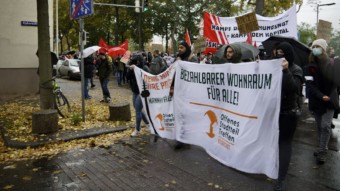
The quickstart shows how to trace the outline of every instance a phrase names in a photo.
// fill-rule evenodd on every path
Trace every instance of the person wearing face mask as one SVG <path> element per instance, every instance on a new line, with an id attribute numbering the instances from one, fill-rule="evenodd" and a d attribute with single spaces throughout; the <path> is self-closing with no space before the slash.
<path id="1" fill-rule="evenodd" d="M 318 137 L 318 147 L 314 153 L 316 160 L 317 164 L 323 164 L 326 162 L 327 156 L 328 145 L 331 133 L 331 125 L 334 111 L 339 109 L 339 101 L 337 93 L 337 85 L 333 82 L 334 76 L 334 65 L 330 64 L 330 59 L 326 52 L 327 48 L 327 42 L 323 39 L 318 39 L 313 42 L 312 47 L 312 52 L 309 57 L 310 64 L 306 67 L 305 75 L 307 88 L 309 89 L 309 108 L 314 114 L 317 129 Z"/>
<path id="2" fill-rule="evenodd" d="M 281 99 L 281 103 L 279 119 L 279 170 L 277 184 L 274 191 L 280 191 L 284 190 L 283 182 L 287 173 L 290 161 L 292 150 L 292 142 L 298 119 L 297 110 L 298 112 L 298 97 L 302 87 L 303 79 L 303 71 L 299 66 L 294 63 L 294 56 L 293 47 L 287 42 L 282 42 L 277 45 L 275 52 L 275 59 L 282 59 L 282 71 L 283 75 L 282 78 Z"/>

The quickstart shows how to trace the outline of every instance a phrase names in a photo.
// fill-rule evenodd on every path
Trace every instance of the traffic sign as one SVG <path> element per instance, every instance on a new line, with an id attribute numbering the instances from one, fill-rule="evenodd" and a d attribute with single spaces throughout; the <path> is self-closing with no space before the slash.
<path id="1" fill-rule="evenodd" d="M 70 0 L 70 15 L 71 19 L 78 19 L 83 18 L 89 16 L 93 14 L 93 0 Z"/>

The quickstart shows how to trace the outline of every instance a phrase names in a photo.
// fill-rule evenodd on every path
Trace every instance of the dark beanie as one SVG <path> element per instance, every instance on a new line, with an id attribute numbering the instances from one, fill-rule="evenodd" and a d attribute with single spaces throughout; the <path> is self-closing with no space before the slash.
<path id="1" fill-rule="evenodd" d="M 191 47 L 187 44 L 187 42 L 183 40 L 180 42 L 180 45 L 184 46 L 184 48 L 185 46 L 187 50 L 190 49 L 191 51 Z"/>
<path id="2" fill-rule="evenodd" d="M 285 59 L 289 62 L 289 66 L 290 64 L 291 66 L 294 61 L 294 56 L 293 47 L 287 42 L 281 42 L 277 47 L 276 49 L 281 49 L 284 53 L 284 55 Z"/>

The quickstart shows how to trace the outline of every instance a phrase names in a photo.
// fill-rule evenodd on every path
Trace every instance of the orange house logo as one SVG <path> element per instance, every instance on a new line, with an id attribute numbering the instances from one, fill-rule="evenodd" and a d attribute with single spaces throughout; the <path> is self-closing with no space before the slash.
<path id="1" fill-rule="evenodd" d="M 207 132 L 207 133 L 210 138 L 214 138 L 215 136 L 214 132 L 212 131 L 214 130 L 213 127 L 213 126 L 215 123 L 218 124 L 217 116 L 216 115 L 213 111 L 209 110 L 203 115 L 207 116 L 206 115 L 208 116 L 210 121 L 210 125 L 209 132 Z"/>
<path id="2" fill-rule="evenodd" d="M 161 128 L 158 130 L 164 131 L 162 130 L 166 130 L 165 129 L 162 124 L 163 120 L 163 116 L 160 112 L 159 114 L 157 114 L 155 118 L 158 119 L 159 119 Z"/>

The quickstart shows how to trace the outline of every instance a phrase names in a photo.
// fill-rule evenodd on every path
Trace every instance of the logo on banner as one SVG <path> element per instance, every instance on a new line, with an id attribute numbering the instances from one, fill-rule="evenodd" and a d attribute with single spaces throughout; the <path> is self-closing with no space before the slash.
<path id="1" fill-rule="evenodd" d="M 213 132 L 214 128 L 213 130 L 213 126 L 215 123 L 218 124 L 217 116 L 216 115 L 213 111 L 209 110 L 204 114 L 207 115 L 209 117 L 210 123 L 209 133 L 207 133 L 210 138 L 214 138 L 215 136 L 215 134 Z"/>
<path id="2" fill-rule="evenodd" d="M 155 118 L 158 118 L 160 120 L 160 124 L 161 128 L 158 129 L 162 131 L 164 130 L 165 130 L 165 129 L 163 125 L 163 116 L 160 112 L 158 115 L 157 114 Z"/>

